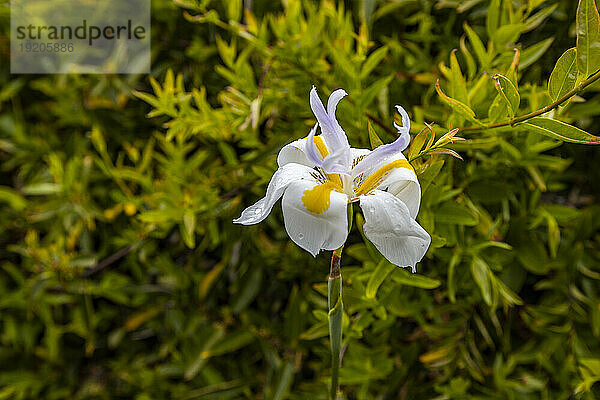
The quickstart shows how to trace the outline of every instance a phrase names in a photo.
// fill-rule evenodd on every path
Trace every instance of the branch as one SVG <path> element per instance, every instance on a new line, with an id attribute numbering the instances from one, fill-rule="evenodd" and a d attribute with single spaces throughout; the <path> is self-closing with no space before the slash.
<path id="1" fill-rule="evenodd" d="M 120 259 L 128 254 L 135 249 L 141 244 L 142 240 L 141 240 L 136 243 L 125 247 L 98 263 L 94 266 L 88 269 L 83 272 L 82 277 L 86 278 L 102 270 Z"/>
<path id="2" fill-rule="evenodd" d="M 588 86 L 600 79 L 600 70 L 598 70 L 572 90 L 566 93 L 554 102 L 542 108 L 530 113 L 505 121 L 483 126 L 482 127 L 478 126 L 463 127 L 459 128 L 459 132 L 473 131 L 477 131 L 502 127 L 507 126 L 513 126 L 519 123 L 543 114 L 557 107 L 582 91 Z"/>

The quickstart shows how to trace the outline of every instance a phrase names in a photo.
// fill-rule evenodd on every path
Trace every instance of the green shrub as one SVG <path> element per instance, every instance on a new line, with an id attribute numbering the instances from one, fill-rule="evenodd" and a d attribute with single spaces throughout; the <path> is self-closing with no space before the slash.
<path id="1" fill-rule="evenodd" d="M 287 239 L 279 204 L 264 223 L 248 228 L 231 224 L 243 209 L 261 197 L 276 166 L 276 153 L 284 144 L 305 136 L 315 122 L 307 100 L 312 83 L 325 95 L 342 86 L 350 95 L 337 110 L 352 147 L 369 147 L 369 123 L 384 143 L 393 141 L 393 105 L 402 104 L 413 118 L 413 146 L 410 150 L 424 192 L 418 219 L 434 240 L 416 275 L 388 265 L 355 228 L 350 235 L 342 261 L 345 311 L 344 354 L 340 378 L 345 399 L 597 399 L 600 379 L 600 180 L 598 148 L 556 140 L 598 141 L 583 130 L 598 134 L 600 99 L 596 83 L 542 117 L 551 119 L 499 125 L 550 104 L 600 68 L 573 67 L 573 54 L 567 53 L 546 89 L 559 56 L 576 44 L 577 1 L 534 0 L 442 1 L 364 0 L 359 2 L 158 0 L 153 2 L 153 76 L 10 75 L 8 62 L 0 65 L 0 337 L 0 399 L 228 399 L 326 399 L 330 368 L 327 311 L 328 253 L 313 258 Z M 448 144 L 463 160 L 444 154 L 419 154 L 418 144 L 455 129 L 467 140 Z M 0 53 L 8 61 L 9 7 L 5 0 L 0 3 Z M 580 72 L 571 82 L 568 72 Z"/>

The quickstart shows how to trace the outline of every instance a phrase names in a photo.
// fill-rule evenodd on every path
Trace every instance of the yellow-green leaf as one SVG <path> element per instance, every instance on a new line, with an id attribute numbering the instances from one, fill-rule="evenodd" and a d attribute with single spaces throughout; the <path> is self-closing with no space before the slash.
<path id="1" fill-rule="evenodd" d="M 382 259 L 378 264 L 368 280 L 365 293 L 367 298 L 371 299 L 375 298 L 377 292 L 380 286 L 388 275 L 397 267 L 386 260 Z"/>
<path id="2" fill-rule="evenodd" d="M 450 60 L 451 68 L 451 79 L 452 97 L 464 103 L 469 106 L 468 94 L 467 89 L 466 83 L 459 64 L 456 55 L 456 49 L 451 52 Z"/>
<path id="3" fill-rule="evenodd" d="M 551 98 L 554 102 L 563 95 L 571 90 L 575 87 L 577 76 L 577 53 L 576 48 L 570 48 L 561 55 L 556 64 L 550 76 L 548 84 L 548 90 Z"/>
<path id="4" fill-rule="evenodd" d="M 508 106 L 508 110 L 511 118 L 515 116 L 519 108 L 520 100 L 520 96 L 518 91 L 514 84 L 506 77 L 502 75 L 498 74 L 494 76 L 495 84 L 497 90 Z"/>
<path id="5" fill-rule="evenodd" d="M 580 0 L 577 10 L 576 19 L 576 27 L 577 37 L 576 41 L 577 51 L 577 61 L 579 73 L 583 74 L 584 78 L 596 72 L 600 67 L 600 20 L 597 8 L 594 0 Z"/>
<path id="6" fill-rule="evenodd" d="M 560 140 L 567 142 L 583 144 L 600 144 L 600 137 L 592 135 L 576 127 L 560 121 L 542 117 L 535 117 L 519 125 L 532 132 L 538 133 Z"/>
<path id="7" fill-rule="evenodd" d="M 488 265 L 481 259 L 476 256 L 471 264 L 471 272 L 474 279 L 476 283 L 479 287 L 484 301 L 488 306 L 492 306 L 492 282 L 490 278 L 491 272 Z"/>
<path id="8" fill-rule="evenodd" d="M 480 126 L 484 126 L 480 121 L 475 118 L 475 113 L 469 106 L 458 100 L 450 97 L 443 93 L 439 85 L 439 80 L 435 83 L 435 88 L 442 102 L 449 106 L 454 111 L 468 120 L 473 123 Z"/>
<path id="9" fill-rule="evenodd" d="M 368 131 L 371 148 L 372 149 L 374 149 L 383 144 L 382 140 L 381 140 L 372 126 L 371 122 L 369 120 L 368 123 Z"/>

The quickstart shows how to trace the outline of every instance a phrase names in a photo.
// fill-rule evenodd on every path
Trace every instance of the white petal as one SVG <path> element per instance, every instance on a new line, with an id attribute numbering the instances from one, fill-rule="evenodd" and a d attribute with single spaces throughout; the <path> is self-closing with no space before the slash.
<path id="1" fill-rule="evenodd" d="M 421 188 L 415 173 L 412 169 L 401 167 L 390 169 L 384 176 L 374 189 L 385 190 L 395 195 L 407 205 L 410 211 L 411 218 L 415 218 L 418 212 L 421 198 Z M 353 149 L 353 159 L 364 156 L 360 161 L 356 162 L 351 174 L 357 187 L 369 177 L 380 169 L 391 163 L 400 160 L 406 160 L 406 158 L 401 152 L 379 159 L 370 155 L 374 153 L 364 149 Z"/>
<path id="2" fill-rule="evenodd" d="M 279 152 L 277 158 L 277 163 L 279 167 L 281 167 L 289 163 L 294 163 L 304 165 L 309 167 L 313 167 L 314 163 L 309 160 L 306 154 L 306 138 L 302 138 L 295 141 L 284 146 Z"/>
<path id="3" fill-rule="evenodd" d="M 351 155 L 353 162 L 359 158 L 363 158 L 364 157 L 372 151 L 368 149 L 356 148 L 351 148 Z"/>
<path id="4" fill-rule="evenodd" d="M 328 250 L 335 250 L 342 246 L 345 242 L 348 234 L 347 207 L 348 196 L 332 190 L 329 197 L 330 205 L 326 211 L 319 213 L 312 212 L 307 209 L 302 199 L 306 191 L 313 189 L 319 183 L 303 180 L 292 183 L 283 194 L 282 205 L 285 227 L 290 237 L 297 245 L 316 256 L 321 249 Z"/>
<path id="5" fill-rule="evenodd" d="M 409 208 L 410 216 L 414 219 L 417 215 L 419 210 L 421 198 L 421 188 L 416 175 L 413 170 L 405 168 L 394 168 L 379 185 L 376 189 L 383 190 L 387 190 L 387 192 L 392 194 L 404 203 Z"/>
<path id="6" fill-rule="evenodd" d="M 402 267 L 410 266 L 414 269 L 415 265 L 423 258 L 431 242 L 431 237 L 410 215 L 407 206 L 395 196 L 386 192 L 375 190 L 373 194 L 360 196 L 360 204 L 365 218 L 364 231 L 366 237 L 372 242 L 385 258 L 394 264 Z"/>
<path id="7" fill-rule="evenodd" d="M 312 175 L 313 169 L 304 165 L 293 163 L 289 163 L 282 166 L 275 172 L 268 185 L 265 197 L 261 199 L 253 205 L 244 210 L 239 218 L 233 220 L 234 223 L 246 225 L 256 224 L 262 221 L 267 217 L 276 201 L 280 199 L 287 187 L 294 182 L 305 180 L 315 182 L 315 178 Z"/>

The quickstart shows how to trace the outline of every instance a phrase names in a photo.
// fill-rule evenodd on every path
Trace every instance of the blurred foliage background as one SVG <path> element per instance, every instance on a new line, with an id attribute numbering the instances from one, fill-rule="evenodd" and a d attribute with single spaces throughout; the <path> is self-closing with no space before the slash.
<path id="1" fill-rule="evenodd" d="M 518 77 L 521 115 L 550 103 L 547 81 L 559 55 L 575 44 L 576 0 L 468 0 L 261 1 L 157 0 L 152 2 L 152 75 L 9 75 L 9 2 L 0 2 L 0 312 L 0 399 L 326 399 L 329 373 L 326 303 L 327 252 L 314 259 L 287 239 L 279 205 L 264 223 L 251 227 L 234 226 L 231 220 L 265 193 L 279 147 L 307 134 L 314 121 L 307 99 L 313 83 L 324 99 L 334 88 L 343 87 L 351 95 L 339 105 L 338 117 L 353 147 L 369 147 L 368 120 L 385 143 L 395 139 L 383 126 L 392 127 L 394 103 L 406 107 L 413 120 L 413 135 L 431 122 L 438 137 L 452 128 L 473 124 L 444 105 L 434 89 L 438 78 L 445 93 L 468 102 L 481 120 L 497 118 L 487 112 L 496 95 L 492 75 L 500 73 Z M 345 399 L 600 399 L 600 173 L 598 148 L 558 141 L 511 126 L 498 129 L 460 132 L 466 140 L 450 145 L 465 161 L 438 154 L 414 160 L 424 192 L 418 220 L 434 240 L 416 275 L 389 265 L 362 238 L 358 228 L 351 233 L 342 262 L 346 311 L 343 365 L 340 378 Z M 600 95 L 597 84 L 552 114 L 598 135 Z"/>

